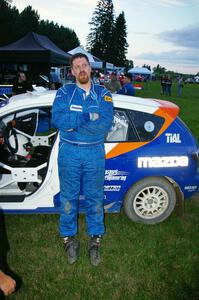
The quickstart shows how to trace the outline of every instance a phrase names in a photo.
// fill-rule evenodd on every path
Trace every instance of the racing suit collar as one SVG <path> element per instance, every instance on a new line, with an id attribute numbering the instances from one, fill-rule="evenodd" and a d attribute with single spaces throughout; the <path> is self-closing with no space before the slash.
<path id="1" fill-rule="evenodd" d="M 79 94 L 80 93 L 84 98 L 84 95 L 88 96 L 89 94 L 91 98 L 96 99 L 97 96 L 95 90 L 93 81 L 91 81 L 91 86 L 89 91 L 87 91 L 83 89 L 79 86 L 78 86 L 76 82 L 76 88 Z"/>
<path id="2" fill-rule="evenodd" d="M 83 93 L 83 92 L 87 94 L 89 94 L 92 87 L 92 81 L 90 81 L 90 89 L 87 90 L 78 85 L 77 82 L 75 84 L 77 89 Z"/>

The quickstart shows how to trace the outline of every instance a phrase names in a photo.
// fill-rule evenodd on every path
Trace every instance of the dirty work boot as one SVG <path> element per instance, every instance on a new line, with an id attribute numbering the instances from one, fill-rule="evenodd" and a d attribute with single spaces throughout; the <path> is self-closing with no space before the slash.
<path id="1" fill-rule="evenodd" d="M 100 246 L 101 236 L 95 236 L 91 237 L 91 239 L 88 244 L 88 250 L 91 264 L 94 266 L 98 266 L 101 260 L 100 255 Z"/>
<path id="2" fill-rule="evenodd" d="M 77 261 L 79 252 L 80 242 L 76 239 L 73 237 L 65 237 L 64 240 L 64 248 L 67 253 L 68 257 L 68 263 L 71 264 L 75 263 Z"/>

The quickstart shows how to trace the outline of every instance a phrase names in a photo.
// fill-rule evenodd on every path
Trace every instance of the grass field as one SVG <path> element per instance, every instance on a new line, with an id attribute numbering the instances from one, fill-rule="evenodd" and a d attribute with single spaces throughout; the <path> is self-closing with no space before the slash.
<path id="1" fill-rule="evenodd" d="M 199 236 L 198 232 L 199 222 L 199 195 L 197 194 L 185 203 L 185 212 L 182 217 L 178 217 L 174 214 L 166 221 L 158 225 L 149 226 L 131 222 L 125 215 L 123 211 L 119 214 L 106 214 L 105 221 L 107 231 L 103 239 L 102 262 L 97 268 L 90 266 L 87 254 L 87 239 L 84 215 L 80 215 L 79 220 L 80 230 L 78 236 L 81 241 L 80 260 L 73 266 L 69 266 L 57 231 L 58 215 L 5 215 L 5 221 L 10 248 L 8 255 L 8 261 L 11 268 L 22 278 L 22 284 L 19 290 L 8 299 L 27 300 L 37 299 L 42 300 L 54 299 L 85 300 L 166 300 L 199 300 Z M 177 97 L 177 87 L 173 83 L 172 90 L 172 96 L 168 97 L 161 96 L 159 82 L 151 82 L 145 90 L 135 92 L 137 96 L 171 100 L 181 107 L 181 116 L 199 141 L 199 85 L 185 85 L 182 97 Z"/>

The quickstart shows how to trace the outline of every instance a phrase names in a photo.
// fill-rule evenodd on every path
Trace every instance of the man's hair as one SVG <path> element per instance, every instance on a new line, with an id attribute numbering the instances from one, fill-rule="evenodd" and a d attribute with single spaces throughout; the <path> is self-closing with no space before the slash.
<path id="1" fill-rule="evenodd" d="M 77 58 L 85 58 L 90 66 L 90 63 L 87 55 L 83 53 L 79 52 L 81 53 L 77 53 L 71 56 L 70 59 L 70 64 L 72 68 L 73 61 Z"/>

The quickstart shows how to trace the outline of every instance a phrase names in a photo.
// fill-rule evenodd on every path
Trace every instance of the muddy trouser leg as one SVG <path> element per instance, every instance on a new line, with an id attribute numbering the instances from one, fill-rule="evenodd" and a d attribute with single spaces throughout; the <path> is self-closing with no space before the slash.
<path id="1" fill-rule="evenodd" d="M 60 146 L 58 158 L 58 162 L 60 185 L 60 212 L 59 227 L 60 235 L 63 237 L 76 235 L 77 231 L 77 226 L 78 204 L 80 187 L 81 173 L 81 165 L 79 153 L 77 147 L 70 145 L 66 143 L 61 143 L 60 141 Z"/>
<path id="2" fill-rule="evenodd" d="M 85 152 L 88 152 L 85 156 L 83 167 L 83 174 L 82 181 L 83 191 L 85 196 L 86 206 L 86 216 L 87 232 L 89 236 L 94 236 L 103 235 L 105 230 L 104 225 L 104 209 L 103 205 L 104 199 L 104 185 L 105 163 L 105 158 L 104 145 L 100 144 L 89 149 L 87 148 Z"/>

